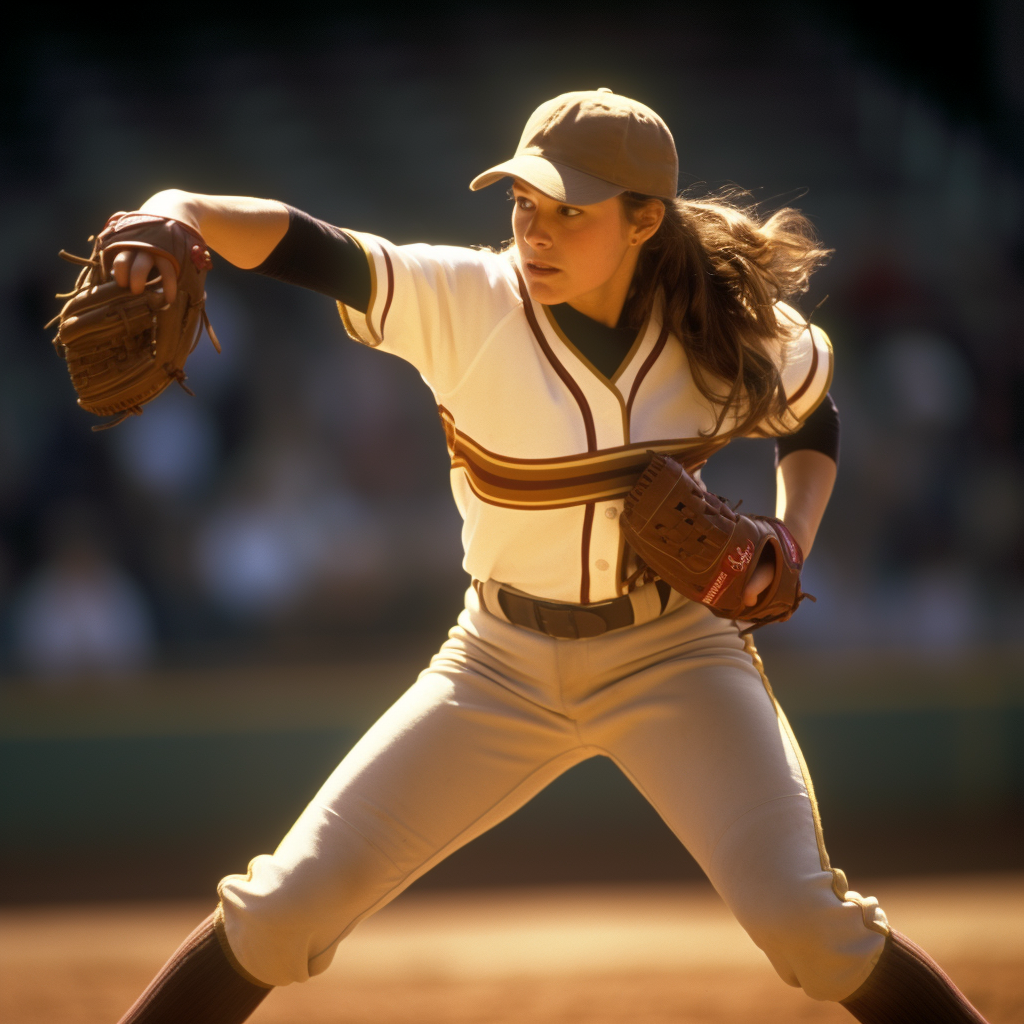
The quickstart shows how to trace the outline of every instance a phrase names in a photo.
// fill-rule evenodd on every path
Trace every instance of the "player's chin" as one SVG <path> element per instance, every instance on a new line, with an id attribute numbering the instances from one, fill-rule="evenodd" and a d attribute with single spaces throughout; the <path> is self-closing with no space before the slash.
<path id="1" fill-rule="evenodd" d="M 565 301 L 570 290 L 566 286 L 564 271 L 557 271 L 541 274 L 527 268 L 524 276 L 528 291 L 534 300 L 545 305 L 556 305 Z"/>

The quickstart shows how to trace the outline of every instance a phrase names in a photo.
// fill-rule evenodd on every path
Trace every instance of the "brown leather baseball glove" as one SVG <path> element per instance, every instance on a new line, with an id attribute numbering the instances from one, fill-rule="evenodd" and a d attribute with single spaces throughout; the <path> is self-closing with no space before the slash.
<path id="1" fill-rule="evenodd" d="M 744 632 L 771 622 L 788 620 L 806 595 L 799 586 L 803 555 L 788 529 L 777 518 L 739 515 L 721 499 L 705 490 L 678 462 L 656 455 L 626 499 L 620 522 L 625 536 L 652 576 L 663 580 L 687 598 L 705 604 L 717 616 L 752 623 Z M 743 591 L 768 545 L 774 554 L 774 579 L 753 606 L 744 604 Z"/>
<path id="2" fill-rule="evenodd" d="M 202 238 L 186 225 L 172 219 L 140 212 L 115 213 L 94 240 L 92 255 L 87 259 L 61 251 L 60 256 L 83 267 L 72 291 L 56 297 L 68 299 L 61 311 L 47 326 L 60 322 L 53 346 L 66 361 L 80 407 L 97 415 L 118 417 L 112 421 L 93 427 L 95 431 L 116 425 L 130 415 L 142 414 L 142 406 L 162 392 L 171 383 L 177 381 L 186 391 L 184 365 L 205 326 L 218 352 L 221 348 L 206 316 L 204 282 L 213 262 Z M 139 296 L 117 285 L 110 272 L 114 257 L 123 250 L 139 250 L 170 261 L 177 278 L 176 296 L 167 302 L 161 277 L 154 270 Z"/>

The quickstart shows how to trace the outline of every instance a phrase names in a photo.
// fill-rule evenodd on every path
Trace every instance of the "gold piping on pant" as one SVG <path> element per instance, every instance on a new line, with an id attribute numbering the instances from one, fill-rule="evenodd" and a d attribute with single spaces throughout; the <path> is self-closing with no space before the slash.
<path id="1" fill-rule="evenodd" d="M 764 669 L 763 663 L 751 638 L 748 634 L 743 638 L 747 652 L 750 656 L 773 706 L 778 719 L 796 755 L 810 803 L 821 869 L 832 874 L 832 891 L 840 901 L 853 903 L 860 907 L 865 926 L 869 929 L 884 935 L 889 935 L 889 925 L 885 914 L 874 897 L 865 897 L 855 891 L 849 889 L 847 877 L 841 869 L 831 866 L 824 841 L 820 813 L 811 777 L 803 755 L 791 726 L 772 689 Z"/>

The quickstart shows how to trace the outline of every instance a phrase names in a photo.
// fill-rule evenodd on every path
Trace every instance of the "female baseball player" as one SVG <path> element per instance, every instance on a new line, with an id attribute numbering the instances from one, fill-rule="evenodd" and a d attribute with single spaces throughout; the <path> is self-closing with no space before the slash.
<path id="1" fill-rule="evenodd" d="M 532 114 L 514 157 L 474 179 L 471 189 L 512 178 L 514 244 L 504 251 L 394 244 L 375 236 L 333 228 L 279 202 L 168 191 L 153 196 L 141 209 L 186 223 L 229 262 L 331 295 L 352 338 L 404 358 L 416 367 L 436 398 L 452 457 L 451 483 L 464 524 L 465 567 L 473 579 L 462 615 L 430 665 L 344 759 L 275 850 L 220 882 L 218 907 L 184 943 L 123 1019 L 134 1024 L 243 1022 L 272 988 L 324 972 L 345 935 L 443 858 L 513 812 L 569 767 L 593 755 L 610 756 L 666 820 L 784 981 L 816 999 L 840 1001 L 858 1020 L 876 1024 L 983 1020 L 928 955 L 891 928 L 876 901 L 853 892 L 826 855 L 810 778 L 752 643 L 738 624 L 644 577 L 618 526 L 624 498 L 655 451 L 697 466 L 734 436 L 778 436 L 778 513 L 805 554 L 809 553 L 835 479 L 839 421 L 828 391 L 833 362 L 828 339 L 781 301 L 805 290 L 809 273 L 824 256 L 799 213 L 787 209 L 764 221 L 726 202 L 677 199 L 677 156 L 671 133 L 655 112 L 637 102 L 601 89 L 559 95 Z M 130 249 L 114 260 L 117 283 L 140 293 L 155 264 L 151 253 Z M 743 599 L 753 606 L 776 572 L 771 561 L 751 567 Z M 156 257 L 168 292 L 175 274 Z"/>

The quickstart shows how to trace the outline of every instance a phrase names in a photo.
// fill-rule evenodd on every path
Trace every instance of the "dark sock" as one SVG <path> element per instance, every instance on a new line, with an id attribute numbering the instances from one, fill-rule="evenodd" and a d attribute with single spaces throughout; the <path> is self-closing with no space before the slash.
<path id="1" fill-rule="evenodd" d="M 864 984 L 841 1004 L 862 1024 L 986 1024 L 984 1019 L 931 957 L 899 932 L 891 931 L 886 941 L 880 959 Z"/>
<path id="2" fill-rule="evenodd" d="M 247 1019 L 271 989 L 255 984 L 242 976 L 226 955 L 215 929 L 216 911 L 195 929 L 175 952 L 143 993 L 122 1018 L 120 1024 L 240 1024 Z"/>

